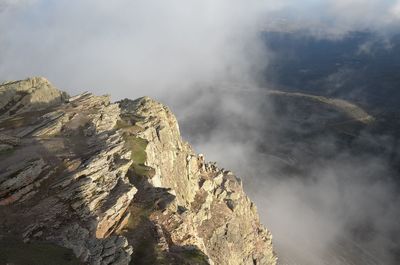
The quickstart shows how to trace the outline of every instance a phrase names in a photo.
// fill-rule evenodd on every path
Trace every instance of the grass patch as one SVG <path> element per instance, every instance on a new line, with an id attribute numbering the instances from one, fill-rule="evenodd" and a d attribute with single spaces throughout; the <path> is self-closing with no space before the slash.
<path id="1" fill-rule="evenodd" d="M 81 264 L 70 249 L 68 249 L 52 244 L 35 242 L 26 244 L 22 242 L 15 239 L 8 238 L 0 240 L 0 264 L 29 265 L 79 265 Z"/>
<path id="2" fill-rule="evenodd" d="M 125 140 L 125 145 L 127 149 L 131 151 L 131 158 L 132 162 L 131 169 L 134 176 L 145 177 L 150 177 L 154 175 L 154 169 L 145 165 L 147 158 L 146 152 L 146 148 L 148 144 L 148 141 L 144 139 L 136 136 L 139 132 L 143 131 L 143 128 L 136 124 L 132 125 L 132 124 L 137 122 L 128 120 L 128 116 L 117 121 L 116 128 L 122 130 L 122 134 Z"/>
<path id="3" fill-rule="evenodd" d="M 131 149 L 131 159 L 133 162 L 131 168 L 135 176 L 148 177 L 154 175 L 154 169 L 153 169 L 149 167 L 144 164 L 147 160 L 146 149 L 148 142 L 147 140 L 131 135 L 125 135 L 125 140 L 126 146 L 130 151 Z"/>
<path id="4" fill-rule="evenodd" d="M 182 252 L 182 256 L 187 263 L 188 261 L 188 264 L 202 264 L 207 265 L 209 264 L 208 259 L 208 258 L 203 252 L 196 248 L 192 249 L 187 249 Z"/>
<path id="5" fill-rule="evenodd" d="M 141 126 L 140 126 L 136 124 L 136 122 L 135 121 L 133 125 L 131 120 L 130 122 L 127 118 L 119 120 L 118 120 L 116 124 L 116 129 L 120 129 L 123 130 L 124 133 L 136 134 L 144 130 L 143 129 Z"/>
<path id="6" fill-rule="evenodd" d="M 147 140 L 134 136 L 128 136 L 126 139 L 126 144 L 129 149 L 132 153 L 131 154 L 131 158 L 135 164 L 144 164 L 147 158 L 146 152 L 145 150 L 147 146 L 148 142 Z"/>

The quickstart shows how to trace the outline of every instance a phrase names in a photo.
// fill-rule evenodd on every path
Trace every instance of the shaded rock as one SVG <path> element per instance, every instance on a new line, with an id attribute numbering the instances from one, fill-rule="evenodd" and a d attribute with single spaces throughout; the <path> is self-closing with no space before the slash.
<path id="1" fill-rule="evenodd" d="M 12 146 L 18 146 L 20 144 L 20 140 L 19 138 L 8 135 L 2 134 L 0 132 L 0 144 L 5 145 Z"/>
<path id="2" fill-rule="evenodd" d="M 120 112 L 118 105 L 110 103 L 109 96 L 100 97 L 85 94 L 67 102 L 64 94 L 50 85 L 46 79 L 35 78 L 16 82 L 3 84 L 0 88 L 1 100 L 0 144 L 18 147 L 14 152 L 4 157 L 0 164 L 0 202 L 5 208 L 0 209 L 0 219 L 3 227 L 15 235 L 23 237 L 25 242 L 35 239 L 54 243 L 72 249 L 77 257 L 83 262 L 90 264 L 128 264 L 132 250 L 125 238 L 114 233 L 126 218 L 127 211 L 136 191 L 127 178 L 126 173 L 131 165 L 130 152 L 124 146 L 124 140 L 115 128 Z"/>
<path id="3" fill-rule="evenodd" d="M 20 164 L 14 165 L 9 168 L 3 173 L 0 176 L 0 205 L 7 205 L 15 202 L 24 198 L 28 197 L 28 195 L 32 195 L 36 192 L 35 190 L 46 177 L 39 178 L 39 177 L 45 169 L 46 165 L 43 159 L 40 159 L 32 161 L 24 161 Z"/>
<path id="4" fill-rule="evenodd" d="M 12 145 L 4 144 L 0 144 L 0 152 L 8 151 L 13 149 L 14 147 Z"/>

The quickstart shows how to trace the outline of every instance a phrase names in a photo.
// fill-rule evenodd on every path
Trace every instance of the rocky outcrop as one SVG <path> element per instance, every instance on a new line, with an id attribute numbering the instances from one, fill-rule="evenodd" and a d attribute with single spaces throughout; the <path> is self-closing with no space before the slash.
<path id="1" fill-rule="evenodd" d="M 22 113 L 45 108 L 52 105 L 56 105 L 62 102 L 65 98 L 66 94 L 58 90 L 49 83 L 49 81 L 44 78 L 38 77 L 33 78 L 29 78 L 25 80 L 12 82 L 7 82 L 0 85 L 0 119 Z"/>
<path id="2" fill-rule="evenodd" d="M 85 93 L 72 98 L 54 88 L 48 81 L 42 78 L 34 78 L 0 85 L 1 100 L 0 104 L 0 238 L 18 238 L 26 242 L 49 242 L 71 249 L 83 264 L 276 264 L 276 258 L 273 252 L 270 233 L 260 224 L 256 208 L 245 194 L 240 180 L 231 172 L 219 168 L 213 163 L 206 163 L 203 156 L 195 154 L 190 145 L 182 140 L 176 119 L 168 108 L 147 97 L 112 104 L 107 96 L 100 97 Z"/>
<path id="3" fill-rule="evenodd" d="M 108 97 L 99 97 L 87 94 L 80 97 L 67 99 L 65 95 L 51 86 L 47 80 L 40 78 L 35 78 L 12 83 L 1 86 L 2 98 L 3 113 L 0 125 L 0 143 L 12 146 L 9 150 L 0 152 L 0 215 L 2 234 L 19 237 L 26 242 L 40 240 L 54 243 L 72 249 L 82 262 L 93 264 L 128 264 L 132 250 L 126 239 L 113 233 L 120 225 L 127 213 L 127 209 L 137 191 L 128 181 L 126 173 L 131 164 L 129 151 L 124 148 L 124 142 L 115 127 L 120 114 L 119 107 L 115 104 L 111 104 Z"/>
<path id="4" fill-rule="evenodd" d="M 123 99 L 120 103 L 125 124 L 135 126 L 135 132 L 129 132 L 125 127 L 125 131 L 128 135 L 147 140 L 144 149 L 146 156 L 143 165 L 154 170 L 145 177 L 150 186 L 166 188 L 169 194 L 173 194 L 174 198 L 164 210 L 159 212 L 154 212 L 150 219 L 159 227 L 168 232 L 168 236 L 165 241 L 169 243 L 171 251 L 178 246 L 182 249 L 195 247 L 209 257 L 208 262 L 212 264 L 276 264 L 276 258 L 273 252 L 270 233 L 260 224 L 255 206 L 245 194 L 240 180 L 232 172 L 219 169 L 214 163 L 205 163 L 203 155 L 196 155 L 188 143 L 184 142 L 180 136 L 178 124 L 175 117 L 168 108 L 147 97 L 132 101 Z"/>

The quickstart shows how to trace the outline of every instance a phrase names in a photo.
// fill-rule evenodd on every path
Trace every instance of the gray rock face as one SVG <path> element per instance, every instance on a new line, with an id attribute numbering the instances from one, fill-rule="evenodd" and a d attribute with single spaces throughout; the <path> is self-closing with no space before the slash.
<path id="1" fill-rule="evenodd" d="M 168 108 L 149 98 L 145 97 L 134 101 L 125 100 L 120 103 L 123 116 L 127 117 L 126 122 L 130 122 L 136 126 L 133 136 L 147 140 L 147 144 L 144 149 L 146 154 L 145 165 L 153 169 L 153 174 L 146 175 L 146 180 L 150 186 L 166 188 L 175 197 L 163 211 L 153 213 L 150 219 L 158 226 L 169 232 L 167 241 L 171 251 L 178 246 L 184 249 L 186 248 L 195 247 L 207 255 L 209 264 L 276 264 L 276 258 L 273 252 L 271 234 L 260 224 L 256 208 L 243 191 L 241 181 L 230 172 L 220 169 L 213 163 L 205 163 L 203 155 L 196 155 L 188 143 L 184 142 L 180 136 L 178 124 L 175 117 Z"/>
<path id="2" fill-rule="evenodd" d="M 42 241 L 49 242 L 71 249 L 83 264 L 91 264 L 133 264 L 276 264 L 276 258 L 273 252 L 270 233 L 260 224 L 255 206 L 244 193 L 240 180 L 230 172 L 219 168 L 213 163 L 206 163 L 203 156 L 195 154 L 190 145 L 182 140 L 176 119 L 169 109 L 156 101 L 146 97 L 133 101 L 125 100 L 113 105 L 107 97 L 100 97 L 85 93 L 69 99 L 43 78 L 33 78 L 0 85 L 0 181 L 0 239 L 12 236 L 28 242 Z"/>
<path id="3" fill-rule="evenodd" d="M 7 106 L 8 111 L 3 113 L 0 129 L 0 144 L 10 145 L 12 150 L 0 152 L 0 207 L 1 232 L 20 237 L 25 241 L 38 240 L 52 242 L 71 249 L 81 261 L 91 264 L 128 264 L 132 250 L 125 238 L 114 233 L 127 213 L 127 209 L 136 191 L 126 178 L 126 173 L 131 164 L 129 151 L 124 148 L 124 141 L 114 126 L 120 114 L 118 105 L 109 103 L 109 97 L 98 97 L 88 94 L 78 98 L 65 101 L 62 93 L 55 89 L 44 79 L 33 78 L 24 81 L 11 83 L 2 86 L 1 91 L 5 97 L 1 97 L 1 106 Z"/>

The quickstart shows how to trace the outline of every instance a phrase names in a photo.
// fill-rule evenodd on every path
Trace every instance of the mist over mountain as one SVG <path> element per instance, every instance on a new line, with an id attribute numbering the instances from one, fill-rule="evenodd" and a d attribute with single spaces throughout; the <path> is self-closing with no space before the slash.
<path id="1" fill-rule="evenodd" d="M 398 264 L 400 259 L 399 193 L 400 173 L 400 110 L 398 105 L 400 81 L 400 2 L 395 0 L 379 0 L 259 1 L 229 0 L 213 1 L 126 1 L 67 1 L 21 0 L 0 2 L 0 81 L 19 80 L 29 76 L 44 76 L 73 96 L 87 90 L 99 94 L 111 94 L 113 100 L 151 96 L 167 104 L 177 116 L 183 137 L 193 144 L 195 150 L 242 177 L 244 189 L 257 206 L 262 221 L 272 233 L 274 247 L 281 265 L 340 264 Z"/>
<path id="2" fill-rule="evenodd" d="M 264 32 L 266 47 L 274 52 L 259 88 L 242 86 L 226 86 L 219 89 L 212 87 L 202 93 L 192 94 L 183 100 L 197 99 L 183 112 L 181 126 L 185 135 L 203 152 L 211 154 L 212 158 L 246 176 L 245 187 L 260 207 L 264 221 L 275 233 L 275 245 L 282 264 L 397 264 L 399 249 L 399 228 L 397 221 L 399 214 L 399 167 L 400 159 L 398 110 L 399 92 L 398 66 L 400 62 L 398 34 L 386 39 L 372 32 L 355 32 L 339 40 L 321 39 L 303 32 Z M 349 110 L 341 104 L 333 103 L 334 99 L 352 104 L 358 108 Z M 286 91 L 277 93 L 270 88 Z"/>

